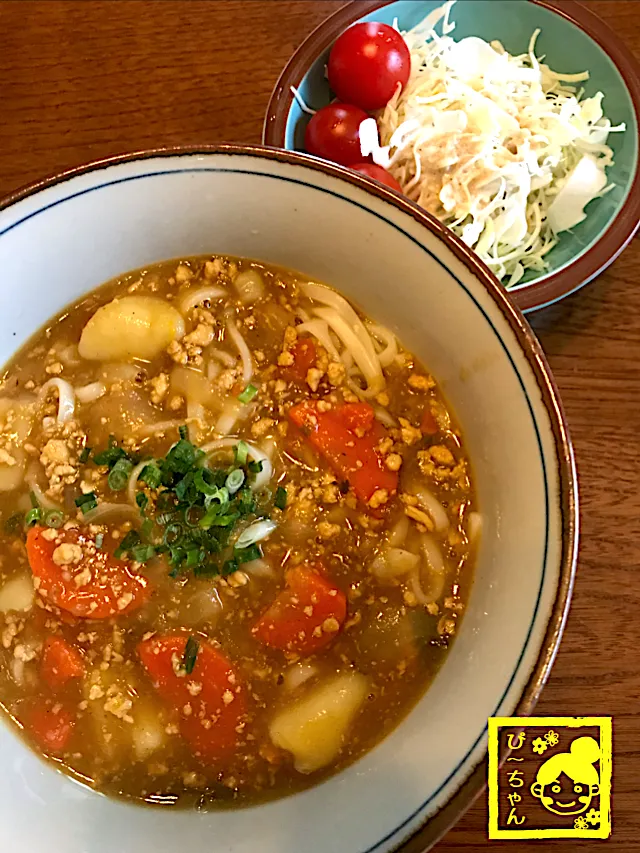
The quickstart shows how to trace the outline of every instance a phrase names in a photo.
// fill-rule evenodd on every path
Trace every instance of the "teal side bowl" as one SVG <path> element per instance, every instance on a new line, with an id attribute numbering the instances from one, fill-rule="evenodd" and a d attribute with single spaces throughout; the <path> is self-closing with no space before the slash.
<path id="1" fill-rule="evenodd" d="M 489 41 L 498 39 L 511 54 L 526 53 L 532 33 L 540 28 L 535 51 L 553 70 L 572 74 L 588 70 L 591 78 L 583 84 L 586 98 L 601 90 L 604 94 L 603 111 L 613 124 L 626 123 L 625 133 L 610 133 L 608 143 L 614 151 L 614 165 L 606 170 L 613 189 L 587 206 L 587 218 L 570 232 L 562 232 L 558 245 L 547 255 L 548 269 L 543 273 L 528 272 L 523 281 L 509 291 L 517 305 L 526 311 L 545 306 L 581 287 L 611 263 L 630 240 L 640 224 L 639 133 L 640 99 L 640 72 L 633 56 L 599 18 L 577 3 L 548 0 L 456 0 L 449 17 L 457 26 L 451 34 L 456 39 L 474 35 Z M 274 91 L 265 123 L 263 142 L 290 150 L 304 151 L 304 132 L 309 119 L 288 90 L 294 84 L 307 104 L 317 110 L 334 99 L 324 73 L 331 46 L 345 27 L 356 21 L 381 21 L 391 25 L 396 18 L 401 30 L 411 29 L 442 3 L 437 0 L 402 0 L 387 3 L 368 0 L 344 7 L 313 32 L 290 61 Z"/>

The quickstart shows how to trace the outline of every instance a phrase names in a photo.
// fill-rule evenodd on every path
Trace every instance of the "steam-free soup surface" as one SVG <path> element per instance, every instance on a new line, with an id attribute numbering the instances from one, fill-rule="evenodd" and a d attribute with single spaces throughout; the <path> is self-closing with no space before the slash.
<path id="1" fill-rule="evenodd" d="M 310 785 L 354 760 L 388 733 L 420 697 L 441 663 L 458 628 L 469 587 L 471 554 L 479 528 L 465 443 L 435 381 L 390 332 L 362 317 L 337 292 L 291 272 L 244 260 L 213 256 L 160 264 L 106 284 L 50 322 L 7 366 L 0 391 L 0 702 L 34 749 L 94 788 L 149 803 L 207 807 L 281 796 Z"/>

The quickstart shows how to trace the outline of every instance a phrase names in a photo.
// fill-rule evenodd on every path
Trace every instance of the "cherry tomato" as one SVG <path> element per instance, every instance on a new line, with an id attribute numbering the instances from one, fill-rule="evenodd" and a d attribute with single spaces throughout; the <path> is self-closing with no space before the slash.
<path id="1" fill-rule="evenodd" d="M 305 134 L 305 148 L 309 153 L 340 164 L 347 166 L 362 160 L 362 155 L 358 130 L 360 125 L 368 116 L 364 111 L 357 107 L 349 104 L 333 103 L 321 109 L 312 117 L 307 126 Z"/>
<path id="2" fill-rule="evenodd" d="M 402 189 L 400 185 L 397 181 L 387 170 L 380 166 L 368 163 L 359 163 L 351 166 L 352 169 L 361 173 L 375 180 L 402 194 Z"/>
<path id="3" fill-rule="evenodd" d="M 409 50 L 402 36 L 394 29 L 386 24 L 371 22 L 362 22 L 349 27 L 336 41 L 329 56 L 328 67 L 329 84 L 340 100 L 354 104 L 368 111 L 383 108 L 394 94 L 399 82 L 404 89 L 409 78 L 411 63 Z"/>

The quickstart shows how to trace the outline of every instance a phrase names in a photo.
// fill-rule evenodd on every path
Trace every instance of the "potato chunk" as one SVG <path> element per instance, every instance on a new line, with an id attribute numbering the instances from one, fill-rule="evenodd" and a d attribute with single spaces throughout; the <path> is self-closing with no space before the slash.
<path id="1" fill-rule="evenodd" d="M 321 683 L 300 700 L 277 715 L 272 721 L 269 730 L 274 745 L 293 753 L 295 769 L 302 773 L 311 773 L 331 763 L 337 756 L 344 744 L 347 732 L 366 698 L 368 689 L 368 680 L 360 673 L 344 673 Z"/>
<path id="2" fill-rule="evenodd" d="M 34 590 L 32 578 L 26 575 L 21 575 L 8 580 L 0 589 L 0 612 L 5 613 L 11 611 L 26 611 L 30 610 L 33 604 L 34 596 Z"/>
<path id="3" fill-rule="evenodd" d="M 127 296 L 113 301 L 98 309 L 84 327 L 78 349 L 83 358 L 93 360 L 125 360 L 133 358 L 151 359 L 160 353 L 172 341 L 183 337 L 185 330 L 184 318 L 173 306 L 161 299 L 148 296 Z"/>
<path id="4" fill-rule="evenodd" d="M 112 770 L 125 766 L 135 760 L 144 760 L 166 744 L 166 714 L 162 707 L 148 698 L 140 695 L 139 686 L 134 674 L 128 669 L 125 663 L 111 661 L 107 669 L 97 667 L 88 673 L 84 683 L 84 695 L 88 703 L 88 722 L 92 729 L 96 749 L 102 753 L 104 764 Z"/>

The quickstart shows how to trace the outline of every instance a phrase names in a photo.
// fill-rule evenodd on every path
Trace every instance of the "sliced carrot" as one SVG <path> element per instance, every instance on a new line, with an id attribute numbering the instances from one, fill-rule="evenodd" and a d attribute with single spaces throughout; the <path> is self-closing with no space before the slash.
<path id="1" fill-rule="evenodd" d="M 69 643 L 59 636 L 49 636 L 44 643 L 43 654 L 40 669 L 40 673 L 43 679 L 49 686 L 53 690 L 63 687 L 67 682 L 75 678 L 80 678 L 84 675 L 85 669 L 84 663 L 81 653 Z"/>
<path id="2" fill-rule="evenodd" d="M 140 643 L 137 648 L 138 654 L 154 685 L 163 699 L 178 714 L 181 733 L 196 755 L 207 760 L 216 761 L 233 755 L 242 739 L 242 724 L 246 716 L 246 692 L 228 659 L 214 645 L 200 641 L 192 672 L 188 674 L 182 667 L 188 639 L 181 635 L 166 635 L 153 637 Z"/>
<path id="3" fill-rule="evenodd" d="M 106 552 L 95 548 L 93 537 L 77 528 L 57 530 L 55 538 L 49 538 L 48 528 L 35 526 L 29 530 L 26 543 L 28 560 L 35 579 L 38 592 L 47 601 L 77 617 L 100 619 L 126 614 L 138 608 L 149 598 L 150 588 L 147 580 L 134 572 L 126 562 L 118 560 Z M 54 558 L 54 553 L 61 544 L 77 546 L 82 550 L 81 560 L 60 566 Z"/>
<path id="4" fill-rule="evenodd" d="M 324 577 L 325 567 L 307 567 L 301 566 L 290 570 L 286 576 L 287 585 L 257 622 L 252 629 L 254 636 L 264 644 L 273 648 L 304 654 L 310 654 L 324 647 L 334 639 L 345 621 L 347 610 L 346 596 L 341 590 Z"/>
<path id="5" fill-rule="evenodd" d="M 379 444 L 386 437 L 387 431 L 380 422 L 375 419 L 372 407 L 365 403 L 346 403 L 326 411 L 320 411 L 316 401 L 308 400 L 294 406 L 288 412 L 291 421 L 301 429 L 311 443 L 327 460 L 337 475 L 347 481 L 358 498 L 367 504 L 375 491 L 385 489 L 390 497 L 398 490 L 398 474 L 386 468 L 382 457 L 378 451 Z"/>
<path id="6" fill-rule="evenodd" d="M 43 751 L 47 753 L 58 754 L 64 751 L 67 746 L 75 724 L 75 718 L 71 711 L 63 705 L 52 700 L 37 700 L 37 704 L 32 702 L 19 712 L 19 718 L 23 725 L 27 734 L 33 738 Z"/>
<path id="7" fill-rule="evenodd" d="M 353 432 L 359 431 L 366 433 L 372 430 L 377 422 L 373 408 L 367 403 L 359 402 L 361 403 L 346 403 L 335 408 L 334 413 L 337 420 L 344 424 L 346 428 Z"/>
<path id="8" fill-rule="evenodd" d="M 434 416 L 429 408 L 428 408 L 423 411 L 420 426 L 420 428 L 423 434 L 428 435 L 433 435 L 438 434 L 439 428 Z"/>
<path id="9" fill-rule="evenodd" d="M 310 338 L 300 338 L 291 346 L 290 351 L 294 359 L 293 364 L 282 369 L 283 374 L 292 381 L 296 381 L 302 383 L 306 380 L 307 372 L 316 362 L 316 349 L 314 341 Z"/>

